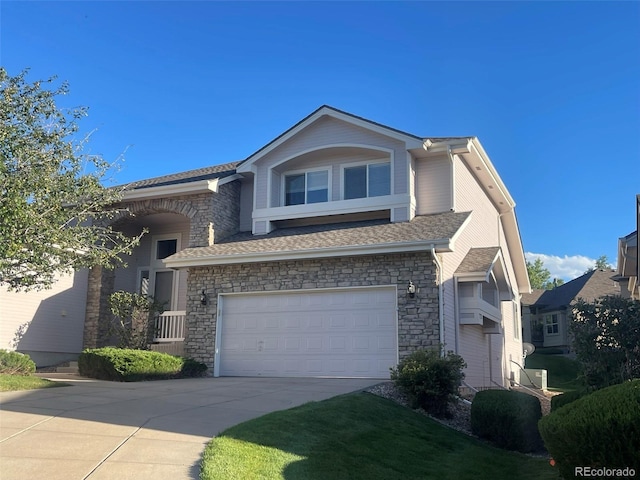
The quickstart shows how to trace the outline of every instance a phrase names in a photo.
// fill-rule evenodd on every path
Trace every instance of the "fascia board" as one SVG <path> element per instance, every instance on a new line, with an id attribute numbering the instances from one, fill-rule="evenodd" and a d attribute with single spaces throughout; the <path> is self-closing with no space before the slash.
<path id="1" fill-rule="evenodd" d="M 137 189 L 124 191 L 123 196 L 124 201 L 166 197 L 180 195 L 213 192 L 217 191 L 219 179 L 213 179 L 211 180 L 205 180 L 194 182 L 190 182 Z"/>
<path id="2" fill-rule="evenodd" d="M 514 210 L 511 210 L 500 216 L 504 230 L 508 248 L 514 271 L 516 276 L 516 280 L 520 293 L 531 293 L 531 287 L 526 266 L 526 261 Z"/>
<path id="3" fill-rule="evenodd" d="M 496 186 L 508 207 L 513 208 L 515 207 L 515 202 L 509 193 L 504 183 L 477 138 L 473 137 L 469 142 L 469 151 L 475 154 L 482 163 L 490 177 L 492 181 Z M 484 189 L 486 186 L 482 185 Z"/>
<path id="4" fill-rule="evenodd" d="M 436 245 L 439 252 L 450 252 L 449 238 L 416 242 L 401 242 L 393 244 L 338 247 L 324 248 L 277 252 L 224 255 L 212 255 L 195 258 L 173 259 L 169 257 L 163 260 L 166 267 L 175 269 L 193 267 L 221 265 L 243 263 L 250 263 L 317 258 L 324 258 L 357 255 L 368 255 L 426 251 L 430 250 L 432 245 Z"/>

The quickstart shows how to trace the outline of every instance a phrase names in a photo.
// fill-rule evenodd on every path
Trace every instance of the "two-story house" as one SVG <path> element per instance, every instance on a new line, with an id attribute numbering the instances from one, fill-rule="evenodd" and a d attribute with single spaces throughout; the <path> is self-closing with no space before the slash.
<path id="1" fill-rule="evenodd" d="M 183 341 L 184 354 L 206 363 L 215 376 L 308 376 L 389 378 L 389 368 L 415 349 L 442 346 L 463 356 L 467 363 L 466 382 L 475 387 L 490 387 L 518 379 L 522 356 L 520 294 L 531 291 L 512 198 L 476 137 L 425 138 L 409 134 L 324 105 L 243 161 L 131 183 L 123 201 L 132 213 L 117 220 L 118 227 L 133 234 L 145 226 L 150 231 L 128 261 L 128 268 L 114 271 L 94 269 L 89 272 L 84 338 L 86 348 L 109 342 L 106 334 L 109 317 L 105 300 L 114 290 L 141 291 L 167 303 L 168 310 L 159 320 L 159 340 Z"/>

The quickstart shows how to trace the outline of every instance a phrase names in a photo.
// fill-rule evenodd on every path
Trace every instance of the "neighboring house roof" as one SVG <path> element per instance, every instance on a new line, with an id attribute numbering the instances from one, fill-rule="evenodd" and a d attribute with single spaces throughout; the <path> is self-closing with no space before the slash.
<path id="1" fill-rule="evenodd" d="M 470 212 L 449 212 L 440 214 L 417 216 L 410 222 L 391 223 L 387 220 L 375 220 L 318 225 L 278 229 L 266 235 L 257 236 L 247 232 L 236 234 L 221 242 L 210 246 L 185 249 L 165 259 L 165 264 L 172 268 L 301 258 L 313 258 L 344 255 L 386 253 L 425 250 L 432 245 L 445 250 L 450 249 L 458 233 L 470 217 Z"/>
<path id="2" fill-rule="evenodd" d="M 547 290 L 543 289 L 533 289 L 531 293 L 523 293 L 522 296 L 521 303 L 526 306 L 534 305 L 537 301 Z"/>
<path id="3" fill-rule="evenodd" d="M 240 162 L 229 163 L 196 169 L 137 181 L 124 185 L 127 190 L 173 185 L 205 180 L 209 180 L 217 178 L 223 178 L 234 174 L 236 168 Z"/>
<path id="4" fill-rule="evenodd" d="M 610 295 L 620 295 L 620 286 L 615 280 L 616 276 L 615 272 L 610 270 L 593 270 L 571 281 L 557 287 L 551 290 L 545 290 L 535 302 L 532 306 L 538 307 L 540 312 L 545 312 L 565 309 L 575 301 L 581 299 L 591 302 L 598 298 Z"/>

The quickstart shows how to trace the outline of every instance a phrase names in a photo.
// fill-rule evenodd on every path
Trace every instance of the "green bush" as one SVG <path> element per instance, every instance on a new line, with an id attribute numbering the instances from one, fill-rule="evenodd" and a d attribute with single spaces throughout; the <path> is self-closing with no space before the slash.
<path id="1" fill-rule="evenodd" d="M 106 380 L 131 381 L 150 380 L 201 376 L 206 372 L 207 366 L 194 360 L 173 356 L 163 353 L 151 351 L 107 347 L 96 349 L 88 349 L 82 352 L 78 360 L 79 373 L 84 376 Z"/>
<path id="2" fill-rule="evenodd" d="M 448 404 L 455 399 L 455 395 L 464 377 L 463 369 L 467 366 L 463 358 L 450 351 L 444 356 L 440 356 L 439 349 L 428 349 L 414 352 L 400 362 L 397 369 L 391 368 L 391 378 L 399 389 L 407 395 L 412 403 L 413 408 L 422 408 L 435 416 L 442 417 L 449 416 Z"/>
<path id="3" fill-rule="evenodd" d="M 640 472 L 640 394 L 640 378 L 596 391 L 570 403 L 542 418 L 539 423 L 539 428 L 546 447 L 564 478 L 574 478 L 576 467 L 619 469 L 630 468 Z"/>
<path id="4" fill-rule="evenodd" d="M 536 397 L 520 392 L 505 390 L 485 390 L 476 394 L 473 400 L 471 410 L 471 427 L 474 434 L 489 441 L 502 448 L 524 452 L 540 451 L 543 447 L 542 440 L 538 431 L 537 424 L 542 415 L 540 403 Z"/>
<path id="5" fill-rule="evenodd" d="M 23 375 L 30 375 L 34 373 L 36 369 L 36 365 L 35 364 L 28 355 L 14 351 L 0 350 L 0 374 Z"/>
<path id="6" fill-rule="evenodd" d="M 551 399 L 551 411 L 554 411 L 561 407 L 570 403 L 590 393 L 586 390 L 582 389 L 563 393 L 563 394 L 553 396 Z"/>

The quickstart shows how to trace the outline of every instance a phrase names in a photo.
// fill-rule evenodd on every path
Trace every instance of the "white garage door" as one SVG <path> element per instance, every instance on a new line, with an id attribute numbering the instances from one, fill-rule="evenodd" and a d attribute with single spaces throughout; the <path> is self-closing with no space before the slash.
<path id="1" fill-rule="evenodd" d="M 258 376 L 291 377 L 301 376 L 389 378 L 389 368 L 397 364 L 396 287 L 368 287 L 337 290 L 329 289 L 244 295 L 221 295 L 216 364 L 220 366 L 218 374 L 224 376 Z"/>

